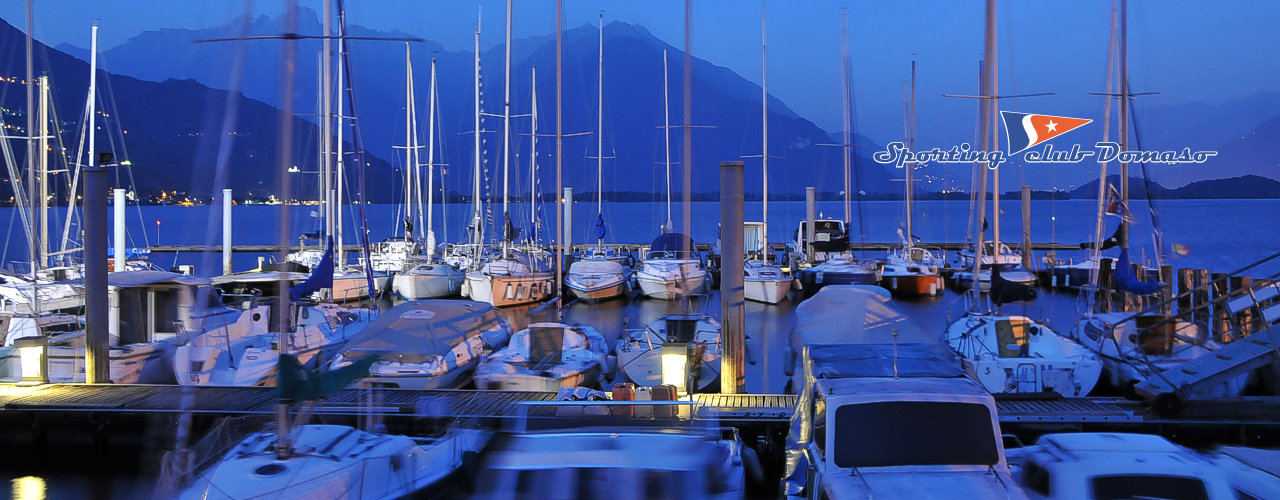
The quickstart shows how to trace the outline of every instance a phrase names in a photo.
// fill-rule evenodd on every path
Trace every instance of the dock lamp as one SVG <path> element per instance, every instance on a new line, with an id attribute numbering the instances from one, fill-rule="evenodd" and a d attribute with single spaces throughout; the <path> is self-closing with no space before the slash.
<path id="1" fill-rule="evenodd" d="M 686 369 L 686 344 L 666 342 L 662 345 L 661 352 L 661 379 L 663 384 L 672 385 L 676 387 L 678 392 L 685 389 Z"/>
<path id="2" fill-rule="evenodd" d="M 41 384 L 48 383 L 48 338 L 43 336 L 32 336 L 14 339 L 14 346 L 18 349 L 20 361 L 21 384 Z"/>

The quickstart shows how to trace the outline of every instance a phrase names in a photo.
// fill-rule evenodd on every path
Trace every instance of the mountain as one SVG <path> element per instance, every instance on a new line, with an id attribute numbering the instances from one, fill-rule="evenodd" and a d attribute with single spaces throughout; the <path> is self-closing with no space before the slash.
<path id="1" fill-rule="evenodd" d="M 262 102 L 188 80 L 146 81 L 98 70 L 100 123 L 97 139 L 98 150 L 114 152 L 117 158 L 133 163 L 112 175 L 112 185 L 136 190 L 139 197 L 150 201 L 165 192 L 165 198 L 186 195 L 208 198 L 216 189 L 216 165 L 219 148 L 228 143 L 226 181 L 236 197 L 263 196 L 281 193 L 280 135 L 281 111 Z M 50 75 L 51 98 L 64 146 L 74 162 L 76 144 L 88 83 L 88 66 L 85 62 L 36 42 L 36 73 Z M 20 82 L 25 67 L 24 33 L 0 19 L 0 74 L 9 82 Z M 0 94 L 0 104 L 6 109 L 5 118 L 11 135 L 25 134 L 25 90 L 20 84 L 8 83 Z M 294 138 L 289 149 L 299 164 L 314 147 L 314 124 L 293 117 Z M 315 199 L 313 179 L 291 173 L 290 191 L 303 199 Z M 369 156 L 370 176 L 381 177 L 391 173 L 385 161 Z M 368 193 L 371 200 L 389 199 L 395 186 L 373 185 Z M 10 142 L 18 165 L 25 163 L 25 141 L 16 138 Z M 67 178 L 55 175 L 51 183 L 60 199 L 66 198 Z M 221 127 L 227 113 L 232 113 L 231 140 L 222 136 Z M 13 184 L 4 182 L 4 192 Z"/>
<path id="2" fill-rule="evenodd" d="M 683 53 L 638 26 L 616 22 L 605 26 L 605 156 L 615 157 L 606 162 L 605 190 L 665 190 L 664 153 L 662 137 L 662 50 L 668 51 L 671 124 L 679 125 L 682 115 Z M 694 192 L 718 190 L 718 162 L 759 153 L 760 88 L 727 69 L 695 57 L 693 69 L 694 125 L 715 127 L 694 129 Z M 228 88 L 237 42 L 193 43 L 196 39 L 238 36 L 242 24 L 250 35 L 282 33 L 280 18 L 259 17 L 204 30 L 169 29 L 144 32 L 102 55 L 113 70 L 143 79 L 190 78 L 215 88 Z M 448 188 L 469 193 L 472 166 L 473 90 L 473 53 L 447 51 L 430 41 L 413 44 L 415 88 L 419 101 L 419 124 L 425 124 L 430 56 L 437 59 L 443 160 L 449 167 Z M 379 157 L 396 158 L 393 146 L 404 144 L 404 44 L 396 42 L 363 41 L 351 43 L 350 68 L 360 125 L 368 147 Z M 771 162 L 771 192 L 802 193 L 805 186 L 838 191 L 844 180 L 839 148 L 817 146 L 834 142 L 827 133 L 774 98 L 770 102 L 770 154 L 783 158 Z M 564 131 L 591 132 L 596 128 L 596 27 L 584 26 L 565 31 Z M 513 41 L 512 114 L 529 114 L 531 70 L 538 67 L 539 134 L 554 132 L 554 35 Z M 282 42 L 265 40 L 246 42 L 242 89 L 246 96 L 279 106 L 278 71 Z M 299 40 L 294 104 L 301 114 L 315 110 L 319 40 Z M 566 177 L 576 189 L 594 191 L 595 140 L 590 136 L 565 139 Z M 485 113 L 501 114 L 503 46 L 499 44 L 481 53 Z M 856 138 L 862 190 L 870 193 L 896 191 L 888 170 L 868 158 L 878 147 L 860 135 Z M 512 149 L 527 170 L 529 118 L 514 118 Z M 499 135 L 486 133 L 484 154 L 490 169 L 501 168 Z M 314 11 L 300 9 L 297 32 L 319 34 L 322 27 Z M 679 191 L 682 136 L 678 129 L 671 132 L 673 178 Z M 748 160 L 746 191 L 759 193 L 758 160 Z M 405 33 L 373 31 L 352 25 L 350 34 L 371 37 L 406 37 Z M 550 186 L 552 157 L 540 155 L 540 180 L 543 186 Z M 528 175 L 512 172 L 513 191 L 528 191 Z M 501 118 L 486 117 L 483 128 L 501 131 Z M 544 140 L 538 148 L 548 154 L 554 150 L 551 140 Z M 483 45 L 501 33 L 484 33 Z M 489 183 L 486 193 L 501 188 Z"/>
<path id="3" fill-rule="evenodd" d="M 1256 175 L 1245 175 L 1236 177 L 1198 181 L 1173 189 L 1167 188 L 1154 181 L 1150 182 L 1152 197 L 1158 199 L 1280 199 L 1280 181 Z M 1098 181 L 1094 180 L 1070 192 L 1070 199 L 1097 199 Z M 1132 177 L 1130 181 L 1130 198 L 1135 200 L 1146 198 L 1146 185 L 1140 177 Z M 1108 183 L 1118 188 L 1120 177 L 1116 175 L 1108 176 Z"/>

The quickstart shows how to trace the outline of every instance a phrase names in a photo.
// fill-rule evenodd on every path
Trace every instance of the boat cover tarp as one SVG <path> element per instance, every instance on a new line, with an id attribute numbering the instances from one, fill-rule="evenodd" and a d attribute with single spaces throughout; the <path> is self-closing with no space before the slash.
<path id="1" fill-rule="evenodd" d="M 292 355 L 283 353 L 279 355 L 277 374 L 277 398 L 280 403 L 286 404 L 325 398 L 367 375 L 370 367 L 378 358 L 374 355 L 366 355 L 350 364 L 341 368 L 315 373 L 307 369 Z"/>
<path id="2" fill-rule="evenodd" d="M 576 261 L 569 267 L 569 274 L 618 274 L 623 271 L 622 266 L 616 262 L 605 260 L 584 260 Z"/>
<path id="3" fill-rule="evenodd" d="M 690 237 L 681 233 L 666 233 L 658 236 L 651 243 L 650 252 L 659 252 L 692 253 L 696 247 L 694 240 Z"/>
<path id="4" fill-rule="evenodd" d="M 960 377 L 965 375 L 952 351 L 931 344 L 919 343 L 901 343 L 896 345 L 892 344 L 825 344 L 809 345 L 810 356 L 813 361 L 812 375 L 816 378 L 895 377 L 903 378 L 922 377 Z"/>
<path id="5" fill-rule="evenodd" d="M 347 358 L 358 358 L 360 351 L 379 353 L 381 359 L 400 361 L 406 363 L 424 363 L 433 356 L 443 356 L 455 346 L 472 337 L 501 337 L 503 344 L 510 335 L 510 327 L 494 306 L 480 302 L 456 300 L 426 300 L 406 302 L 384 312 L 349 341 L 343 349 Z"/>
<path id="6" fill-rule="evenodd" d="M 1133 266 L 1131 265 L 1127 249 L 1122 248 L 1116 268 L 1116 282 L 1117 286 L 1120 290 L 1141 295 L 1149 295 L 1154 294 L 1160 291 L 1161 285 L 1159 282 L 1146 282 L 1140 281 L 1133 271 Z"/>
<path id="7" fill-rule="evenodd" d="M 791 334 L 791 348 L 797 357 L 805 345 L 817 344 L 866 343 L 890 343 L 894 341 L 893 333 L 896 329 L 899 343 L 936 341 L 907 316 L 893 308 L 889 292 L 878 286 L 860 285 L 828 285 L 796 307 L 796 323 Z"/>
<path id="8" fill-rule="evenodd" d="M 212 282 L 207 278 L 189 276 L 177 273 L 153 270 L 142 270 L 138 271 L 127 271 L 108 273 L 108 285 L 114 287 L 135 287 L 163 283 L 169 283 L 189 285 L 207 285 Z"/>
<path id="9" fill-rule="evenodd" d="M 334 273 L 333 242 L 329 241 L 326 251 L 318 264 L 312 272 L 309 278 L 302 283 L 289 289 L 290 300 L 297 301 L 303 297 L 319 291 L 325 288 L 333 288 Z"/>

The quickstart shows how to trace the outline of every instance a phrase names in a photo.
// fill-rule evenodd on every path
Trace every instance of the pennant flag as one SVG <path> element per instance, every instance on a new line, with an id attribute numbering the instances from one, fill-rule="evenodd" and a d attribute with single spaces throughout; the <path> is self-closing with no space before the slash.
<path id="1" fill-rule="evenodd" d="M 290 300 L 297 301 L 310 294 L 325 288 L 332 288 L 334 272 L 333 243 L 331 238 L 326 251 L 318 265 L 313 269 L 310 277 L 302 283 L 289 289 Z"/>
<path id="2" fill-rule="evenodd" d="M 1133 218 L 1121 196 L 1118 190 L 1112 185 L 1108 183 L 1108 192 L 1106 200 L 1104 214 L 1119 217 L 1126 222 L 1132 222 Z"/>
<path id="3" fill-rule="evenodd" d="M 373 363 L 378 359 L 378 355 L 368 355 L 356 360 L 350 365 L 334 370 L 314 373 L 301 364 L 293 355 L 282 353 L 279 357 L 277 369 L 277 398 L 280 403 L 293 403 L 324 398 L 366 376 Z"/>
<path id="4" fill-rule="evenodd" d="M 1045 142 L 1053 138 L 1080 127 L 1091 122 L 1093 120 L 1058 116 L 1001 111 L 1008 139 L 1009 154 L 1012 155 Z"/>
<path id="5" fill-rule="evenodd" d="M 1189 246 L 1185 245 L 1186 244 L 1173 243 L 1171 247 L 1174 253 L 1180 256 L 1185 256 L 1189 255 L 1191 251 Z"/>

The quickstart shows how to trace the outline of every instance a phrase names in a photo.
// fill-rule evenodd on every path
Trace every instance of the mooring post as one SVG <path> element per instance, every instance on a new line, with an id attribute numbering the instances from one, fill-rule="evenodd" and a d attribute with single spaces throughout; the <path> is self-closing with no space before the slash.
<path id="1" fill-rule="evenodd" d="M 1109 258 L 1100 258 L 1099 262 L 1098 285 L 1098 289 L 1097 293 L 1099 294 L 1098 303 L 1102 312 L 1111 312 L 1113 309 L 1112 293 L 1113 287 L 1112 281 L 1114 259 Z"/>
<path id="2" fill-rule="evenodd" d="M 107 174 L 104 164 L 113 161 L 112 153 L 101 153 L 100 158 L 89 158 L 91 164 L 83 167 L 84 185 L 82 197 L 84 220 L 84 260 L 85 264 L 84 283 L 86 330 L 86 384 L 110 383 L 109 352 L 107 269 L 108 248 L 107 237 L 107 208 L 106 204 Z"/>
<path id="3" fill-rule="evenodd" d="M 1210 274 L 1207 269 L 1197 269 L 1193 271 L 1194 300 L 1193 307 L 1196 318 L 1195 322 L 1207 327 L 1211 326 L 1210 308 L 1209 308 L 1211 283 Z"/>
<path id="4" fill-rule="evenodd" d="M 125 270 L 126 257 L 125 242 L 125 190 L 118 188 L 113 191 L 114 196 L 113 207 L 114 245 L 113 272 L 121 272 Z"/>
<path id="5" fill-rule="evenodd" d="M 1228 274 L 1223 273 L 1211 273 L 1212 285 L 1210 289 L 1212 301 L 1212 312 L 1211 321 L 1214 338 L 1221 342 L 1229 342 L 1233 339 L 1230 332 L 1231 319 L 1226 309 L 1226 304 L 1229 288 Z"/>
<path id="6" fill-rule="evenodd" d="M 1173 277 L 1173 268 L 1169 265 L 1162 265 L 1158 267 L 1159 280 L 1165 287 L 1161 291 L 1158 297 L 1159 302 L 1163 304 L 1160 309 L 1160 314 L 1170 317 L 1173 313 L 1173 305 L 1168 301 L 1174 296 Z"/>
<path id="7" fill-rule="evenodd" d="M 1183 321 L 1194 322 L 1194 304 L 1193 295 L 1189 293 L 1193 291 L 1194 287 L 1193 270 L 1188 268 L 1182 268 L 1177 270 L 1177 287 L 1176 291 L 1178 298 L 1177 303 L 1177 312 Z"/>
<path id="8" fill-rule="evenodd" d="M 1030 213 L 1031 189 L 1029 185 L 1022 185 L 1021 190 L 1022 232 L 1022 259 L 1023 265 L 1027 270 L 1032 270 L 1032 258 L 1030 228 Z"/>
<path id="9" fill-rule="evenodd" d="M 807 263 L 811 264 L 815 261 L 814 256 L 813 241 L 816 236 L 815 191 L 815 187 L 806 187 L 806 225 L 805 240 L 806 244 L 804 249 Z"/>
<path id="10" fill-rule="evenodd" d="M 743 183 L 744 161 L 720 162 L 720 173 L 721 187 L 720 191 L 721 235 L 721 305 L 723 352 L 721 360 L 721 392 L 727 394 L 742 393 L 745 386 L 744 243 L 744 202 Z"/>
<path id="11" fill-rule="evenodd" d="M 222 274 L 232 274 L 232 189 L 222 189 Z"/>
<path id="12" fill-rule="evenodd" d="M 1247 337 L 1253 332 L 1253 324 L 1254 308 L 1250 307 L 1237 313 L 1233 319 L 1233 322 L 1237 328 L 1238 337 Z M 1247 290 L 1252 286 L 1252 278 L 1248 276 L 1235 276 L 1230 278 L 1230 290 L 1232 295 L 1242 296 L 1248 294 Z"/>

